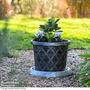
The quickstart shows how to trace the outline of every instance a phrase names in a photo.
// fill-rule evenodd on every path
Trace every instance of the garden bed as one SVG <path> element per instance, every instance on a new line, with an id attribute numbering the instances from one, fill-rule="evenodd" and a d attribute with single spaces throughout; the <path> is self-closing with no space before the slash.
<path id="1" fill-rule="evenodd" d="M 3 59 L 3 63 L 0 63 L 0 65 L 1 69 L 0 67 L 1 75 L 0 77 L 1 81 L 0 79 L 1 85 L 0 83 L 1 87 L 5 87 L 5 82 L 13 82 L 15 83 L 13 84 L 14 86 L 25 87 L 84 87 L 83 84 L 81 84 L 78 82 L 77 81 L 80 75 L 75 74 L 79 71 L 80 71 L 81 67 L 77 65 L 80 63 L 84 61 L 86 59 L 78 57 L 79 54 L 82 54 L 86 51 L 82 50 L 74 50 L 68 51 L 67 66 L 68 67 L 70 67 L 73 72 L 73 75 L 68 76 L 64 77 L 52 77 L 54 78 L 48 77 L 49 78 L 43 77 L 33 76 L 28 74 L 29 69 L 33 66 L 34 66 L 34 57 L 33 50 L 20 50 L 18 51 L 20 54 L 21 55 L 17 58 L 10 58 L 4 57 Z M 10 86 L 10 83 L 9 84 L 8 86 Z"/>

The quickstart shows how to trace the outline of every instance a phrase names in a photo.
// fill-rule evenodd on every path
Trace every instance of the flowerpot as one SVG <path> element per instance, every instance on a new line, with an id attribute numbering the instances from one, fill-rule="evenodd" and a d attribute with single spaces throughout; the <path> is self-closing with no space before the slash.
<path id="1" fill-rule="evenodd" d="M 35 70 L 40 71 L 54 72 L 55 71 L 61 71 L 65 70 L 66 66 L 67 58 L 68 46 L 70 43 L 70 41 L 68 40 L 62 40 L 62 42 L 45 42 L 31 41 L 31 44 L 33 44 L 34 55 L 35 65 Z"/>

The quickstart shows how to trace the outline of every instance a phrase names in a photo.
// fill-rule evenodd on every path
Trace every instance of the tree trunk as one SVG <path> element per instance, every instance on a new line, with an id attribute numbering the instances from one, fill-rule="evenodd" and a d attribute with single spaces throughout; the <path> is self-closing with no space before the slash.
<path id="1" fill-rule="evenodd" d="M 43 1 L 39 1 L 39 10 L 40 18 L 44 18 L 44 11 L 43 10 L 44 6 L 44 2 Z"/>
<path id="2" fill-rule="evenodd" d="M 4 17 L 7 12 L 7 6 L 8 8 L 7 1 L 5 0 L 0 0 L 0 19 L 4 19 Z"/>

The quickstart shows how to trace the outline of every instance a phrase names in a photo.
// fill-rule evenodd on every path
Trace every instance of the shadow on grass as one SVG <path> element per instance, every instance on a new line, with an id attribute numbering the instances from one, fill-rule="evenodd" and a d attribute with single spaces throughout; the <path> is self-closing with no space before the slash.
<path id="1" fill-rule="evenodd" d="M 17 50 L 26 49 L 32 49 L 32 45 L 30 43 L 31 39 L 29 38 L 33 35 L 31 33 L 25 32 L 25 33 L 21 31 L 17 31 L 19 32 L 10 32 L 8 35 L 8 46 L 10 46 L 12 50 L 13 49 Z M 25 40 L 28 39 L 27 41 Z"/>
<path id="2" fill-rule="evenodd" d="M 83 42 L 86 43 L 90 43 L 90 38 L 84 38 Z"/>
<path id="3" fill-rule="evenodd" d="M 27 42 L 25 42 L 26 39 L 30 38 L 32 34 L 27 32 L 27 31 L 25 31 L 24 30 L 22 31 L 22 30 L 19 30 L 20 27 L 24 27 L 24 28 L 27 28 L 27 26 L 26 25 L 22 25 L 20 24 L 20 25 L 19 24 L 11 24 L 7 22 L 7 24 L 9 24 L 9 26 L 14 25 L 14 26 L 17 25 L 18 26 L 18 28 L 15 28 L 13 27 L 13 28 L 10 28 L 10 27 L 9 28 L 7 27 L 7 32 L 5 37 L 7 39 L 6 41 L 5 40 L 1 40 L 4 41 L 5 43 L 4 43 L 6 46 L 10 50 L 12 49 L 12 50 L 21 50 L 21 49 L 32 49 L 32 45 L 30 43 L 31 40 L 30 39 Z M 0 30 L 0 35 L 3 34 L 3 30 Z M 6 26 L 4 26 L 5 22 L 3 22 L 2 23 L 0 22 L 0 24 L 2 24 L 4 27 Z M 2 21 L 4 21 L 3 19 Z M 18 30 L 17 29 L 18 29 Z M 24 43 L 24 44 L 23 44 Z M 3 45 L 2 46 L 3 46 Z"/>
<path id="4" fill-rule="evenodd" d="M 69 46 L 69 50 L 74 49 L 84 49 L 82 50 L 89 48 L 90 48 L 90 43 L 89 43 L 90 42 L 90 40 L 89 38 L 82 38 L 82 39 L 74 37 L 70 37 L 66 39 L 69 39 L 71 42 Z M 86 40 L 89 40 L 89 42 L 88 41 Z"/>
<path id="5" fill-rule="evenodd" d="M 16 23 L 18 24 L 15 23 L 16 21 L 14 23 L 8 22 L 9 26 L 10 26 L 12 27 L 8 27 L 8 39 L 7 44 L 10 48 L 18 50 L 24 49 L 22 50 L 31 49 L 34 47 L 30 44 L 31 39 L 30 38 L 34 32 L 31 31 L 32 33 L 27 32 L 28 29 L 32 30 L 37 29 L 35 26 L 29 26 L 29 23 L 28 25 L 26 24 L 25 23 L 27 20 L 22 20 L 19 22 L 23 21 L 24 23 L 22 24 L 20 24 Z M 71 42 L 70 46 L 69 44 L 69 49 L 85 49 L 89 46 L 90 46 L 88 42 L 87 43 L 87 38 L 82 38 L 81 36 L 81 39 L 76 37 L 70 36 L 68 36 L 68 37 L 64 35 L 63 38 L 64 39 L 69 39 Z M 38 19 L 29 19 L 28 22 L 37 21 L 46 21 L 45 17 L 44 19 L 40 19 L 36 18 Z M 3 22 L 1 20 L 0 24 L 4 25 L 3 24 Z M 89 38 L 88 41 L 90 41 Z"/>

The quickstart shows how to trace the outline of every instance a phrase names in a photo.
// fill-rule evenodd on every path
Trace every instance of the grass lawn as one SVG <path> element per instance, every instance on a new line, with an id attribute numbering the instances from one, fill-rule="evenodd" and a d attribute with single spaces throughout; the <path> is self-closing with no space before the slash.
<path id="1" fill-rule="evenodd" d="M 42 18 L 44 19 L 30 19 L 22 20 L 10 19 L 8 22 L 8 28 L 7 26 L 8 32 L 8 42 L 9 46 L 13 47 L 15 49 L 31 49 L 33 48 L 31 44 L 30 43 L 30 39 L 26 42 L 24 41 L 26 41 L 28 37 L 29 39 L 31 35 L 36 33 L 38 30 L 38 28 L 40 24 L 44 24 L 45 21 L 47 21 L 47 18 Z M 87 41 L 85 40 L 90 39 L 90 31 L 87 27 L 83 22 L 81 19 L 65 19 L 61 18 L 59 25 L 61 28 L 62 31 L 63 29 L 62 38 L 65 39 L 69 39 L 71 42 L 70 46 L 69 44 L 69 49 L 77 48 L 80 49 L 87 49 L 85 48 L 90 47 L 90 44 L 89 43 L 85 43 L 82 41 Z M 4 27 L 4 23 L 6 23 L 2 20 L 0 20 L 0 32 Z M 84 21 L 88 26 L 90 29 L 90 19 L 83 19 Z M 23 44 L 24 43 L 24 46 Z"/>

